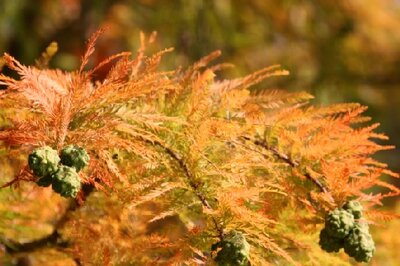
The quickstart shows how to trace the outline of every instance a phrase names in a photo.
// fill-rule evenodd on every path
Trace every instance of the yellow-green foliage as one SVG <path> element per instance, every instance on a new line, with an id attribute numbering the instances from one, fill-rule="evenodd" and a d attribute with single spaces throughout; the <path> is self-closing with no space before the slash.
<path id="1" fill-rule="evenodd" d="M 3 186 L 23 184 L 36 179 L 27 166 L 26 157 L 34 148 L 46 145 L 57 148 L 58 152 L 67 145 L 75 145 L 86 150 L 90 158 L 89 165 L 78 173 L 82 188 L 77 197 L 79 207 L 72 203 L 62 209 L 65 215 L 53 228 L 57 233 L 46 242 L 63 249 L 84 265 L 160 264 L 212 264 L 216 254 L 210 250 L 212 245 L 223 240 L 229 232 L 235 231 L 242 235 L 250 246 L 249 259 L 252 265 L 265 265 L 277 263 L 314 265 L 329 257 L 318 245 L 318 233 L 328 212 L 341 206 L 351 198 L 357 198 L 367 210 L 384 198 L 399 195 L 399 189 L 380 180 L 382 173 L 397 176 L 371 157 L 377 151 L 393 148 L 375 143 L 372 139 L 387 139 L 384 135 L 373 132 L 377 125 L 363 125 L 370 119 L 362 115 L 366 108 L 356 103 L 341 104 L 319 107 L 309 104 L 312 96 L 304 92 L 294 93 L 266 89 L 253 93 L 251 87 L 269 77 L 287 75 L 278 65 L 264 68 L 245 77 L 231 80 L 219 80 L 216 75 L 225 65 L 209 65 L 220 53 L 215 51 L 185 70 L 159 71 L 158 67 L 162 56 L 168 49 L 150 56 L 145 56 L 145 47 L 155 39 L 153 35 L 148 39 L 141 35 L 141 48 L 134 59 L 126 52 L 114 55 L 87 71 L 87 64 L 94 51 L 94 44 L 101 30 L 89 40 L 80 68 L 73 72 L 24 66 L 8 54 L 3 55 L 7 66 L 19 74 L 19 80 L 0 74 L 0 83 L 8 88 L 0 94 L 0 104 L 10 125 L 0 133 L 8 157 L 17 162 L 15 178 Z M 387 193 L 371 194 L 364 191 L 375 186 L 382 186 L 388 189 Z M 115 61 L 106 76 L 96 80 L 96 72 Z M 341 255 L 331 260 L 345 265 L 349 259 Z M 33 187 L 34 191 L 41 189 L 52 195 L 48 188 Z M 54 206 L 40 206 L 45 211 L 52 211 Z M 20 243 L 14 250 L 24 250 L 24 245 Z M 383 216 L 375 211 L 375 217 Z"/>

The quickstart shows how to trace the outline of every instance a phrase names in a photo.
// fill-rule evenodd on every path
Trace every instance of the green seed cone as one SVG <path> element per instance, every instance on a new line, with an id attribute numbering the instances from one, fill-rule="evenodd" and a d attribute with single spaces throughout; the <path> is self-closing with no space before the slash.
<path id="1" fill-rule="evenodd" d="M 61 152 L 61 162 L 62 164 L 67 166 L 74 167 L 76 170 L 78 172 L 86 166 L 88 165 L 89 161 L 90 158 L 85 149 L 79 147 L 74 145 L 67 145 Z"/>
<path id="2" fill-rule="evenodd" d="M 362 215 L 363 208 L 361 204 L 357 201 L 353 201 L 348 201 L 343 207 L 343 209 L 347 210 L 348 212 L 352 213 L 355 219 L 360 219 Z"/>
<path id="3" fill-rule="evenodd" d="M 217 243 L 212 246 L 212 250 L 216 250 L 217 248 L 221 248 L 217 254 L 215 260 L 219 266 L 245 266 L 249 265 L 249 259 L 250 245 L 246 240 L 242 233 L 236 231 L 232 231 L 225 236 L 224 240 Z"/>
<path id="4" fill-rule="evenodd" d="M 344 240 L 342 239 L 338 239 L 330 236 L 327 231 L 325 227 L 320 233 L 320 239 L 319 244 L 322 249 L 328 252 L 338 252 L 344 245 Z"/>
<path id="5" fill-rule="evenodd" d="M 75 198 L 77 194 L 81 188 L 81 184 L 80 179 L 75 169 L 71 167 L 65 166 L 61 166 L 56 173 L 55 172 L 52 176 L 53 181 L 52 186 L 53 190 L 61 195 L 61 196 L 66 197 L 70 197 Z"/>
<path id="6" fill-rule="evenodd" d="M 37 180 L 36 182 L 39 186 L 46 187 L 50 186 L 52 183 L 53 179 L 51 175 L 46 175 L 48 176 L 45 176 Z"/>
<path id="7" fill-rule="evenodd" d="M 348 235 L 353 228 L 355 224 L 354 217 L 352 214 L 347 211 L 343 209 L 336 209 L 332 211 L 328 214 L 328 215 L 325 222 L 325 226 L 328 234 L 329 235 L 334 238 L 343 239 Z"/>
<path id="8" fill-rule="evenodd" d="M 346 238 L 344 244 L 344 249 L 346 253 L 350 256 L 355 258 L 359 262 L 369 262 L 373 255 L 375 251 L 375 246 L 372 237 L 369 232 L 368 224 L 363 224 L 357 223 L 350 233 Z"/>
<path id="9" fill-rule="evenodd" d="M 48 146 L 44 146 L 36 149 L 28 156 L 28 164 L 30 168 L 37 177 L 49 176 L 53 173 L 58 170 L 58 164 L 60 161 L 57 151 Z"/>

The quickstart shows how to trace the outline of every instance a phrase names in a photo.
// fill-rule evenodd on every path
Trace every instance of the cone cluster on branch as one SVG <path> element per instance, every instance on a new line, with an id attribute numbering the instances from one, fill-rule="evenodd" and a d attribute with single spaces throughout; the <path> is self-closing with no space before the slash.
<path id="1" fill-rule="evenodd" d="M 337 252 L 342 248 L 344 248 L 345 252 L 359 262 L 369 262 L 375 251 L 375 247 L 373 239 L 369 232 L 369 228 L 367 224 L 358 221 L 362 216 L 362 205 L 357 201 L 349 201 L 341 208 L 335 209 L 328 214 L 325 220 L 325 228 L 321 230 L 319 244 L 324 251 L 331 252 Z"/>
<path id="2" fill-rule="evenodd" d="M 219 249 L 215 260 L 219 266 L 248 266 L 249 264 L 250 245 L 246 240 L 242 233 L 236 231 L 232 231 L 225 235 L 224 239 L 212 245 L 212 251 Z"/>
<path id="3" fill-rule="evenodd" d="M 62 196 L 75 198 L 81 188 L 81 184 L 78 172 L 88 165 L 90 159 L 85 149 L 72 145 L 68 145 L 62 149 L 60 158 L 57 151 L 48 146 L 39 147 L 30 154 L 28 158 L 28 164 L 34 175 L 38 178 L 36 182 L 39 186 L 46 187 L 52 185 L 53 190 Z"/>

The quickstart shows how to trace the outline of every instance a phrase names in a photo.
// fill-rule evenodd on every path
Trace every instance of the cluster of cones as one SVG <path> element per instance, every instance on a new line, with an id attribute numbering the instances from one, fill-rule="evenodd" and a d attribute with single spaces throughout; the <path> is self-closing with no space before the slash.
<path id="1" fill-rule="evenodd" d="M 54 191 L 64 197 L 70 197 L 75 198 L 81 187 L 81 183 L 78 172 L 88 165 L 89 161 L 89 157 L 85 149 L 72 145 L 68 145 L 61 150 L 60 157 L 57 151 L 48 146 L 40 147 L 32 151 L 28 158 L 28 164 L 34 175 L 38 178 L 36 182 L 39 186 L 47 187 L 51 185 Z"/>
<path id="2" fill-rule="evenodd" d="M 325 228 L 320 233 L 320 239 L 319 243 L 322 249 L 328 252 L 337 252 L 343 247 L 345 252 L 359 262 L 369 262 L 375 251 L 375 246 L 367 224 L 359 221 L 362 216 L 362 207 L 360 203 L 356 201 L 349 201 L 341 208 L 335 209 L 328 214 L 325 220 Z"/>

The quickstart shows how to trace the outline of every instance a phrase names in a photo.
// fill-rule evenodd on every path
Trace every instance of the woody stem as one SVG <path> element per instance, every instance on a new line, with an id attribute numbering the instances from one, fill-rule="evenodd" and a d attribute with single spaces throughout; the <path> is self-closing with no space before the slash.
<path id="1" fill-rule="evenodd" d="M 176 161 L 179 166 L 187 179 L 190 186 L 193 190 L 195 194 L 202 204 L 202 205 L 208 209 L 212 210 L 213 209 L 201 191 L 199 186 L 197 182 L 195 181 L 195 177 L 182 157 L 169 147 L 158 141 L 149 141 L 145 140 L 147 143 L 152 144 L 162 148 L 174 161 Z M 219 238 L 222 240 L 224 236 L 223 228 L 219 225 L 215 217 L 211 216 L 212 221 L 216 230 L 217 230 Z"/>
<path id="2" fill-rule="evenodd" d="M 261 147 L 266 150 L 270 152 L 276 157 L 284 162 L 293 168 L 297 168 L 301 165 L 298 162 L 290 158 L 288 155 L 281 152 L 277 149 L 276 148 L 271 146 L 264 140 L 258 140 L 251 138 L 247 136 L 241 136 L 242 139 L 247 141 L 251 141 L 254 145 Z M 317 186 L 321 192 L 325 193 L 329 193 L 329 189 L 323 185 L 320 181 L 313 177 L 307 172 L 303 173 L 303 175 Z"/>

